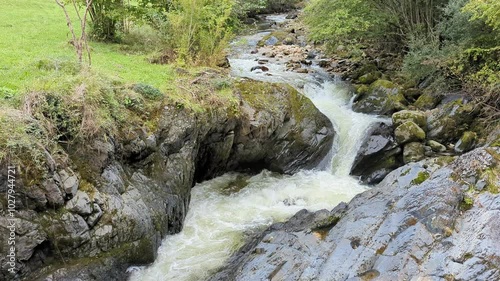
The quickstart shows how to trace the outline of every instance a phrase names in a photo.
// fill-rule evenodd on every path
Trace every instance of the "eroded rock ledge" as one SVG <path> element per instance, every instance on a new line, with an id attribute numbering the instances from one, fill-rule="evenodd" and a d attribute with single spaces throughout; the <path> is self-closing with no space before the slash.
<path id="1" fill-rule="evenodd" d="M 348 204 L 342 203 L 330 212 L 325 210 L 313 213 L 303 210 L 286 223 L 275 224 L 262 234 L 252 240 L 231 258 L 225 267 L 210 280 L 414 280 L 422 278 L 426 280 L 500 280 L 500 224 L 498 218 L 500 214 L 500 197 L 498 193 L 500 185 L 500 147 L 476 149 L 455 159 L 445 157 L 429 159 L 401 167 L 389 174 L 379 185 L 357 196 Z"/>
<path id="2" fill-rule="evenodd" d="M 241 81 L 236 86 L 240 99 L 240 106 L 228 112 L 224 109 L 197 115 L 174 107 L 165 107 L 155 132 L 150 134 L 139 128 L 124 130 L 120 138 L 99 137 L 87 143 L 60 148 L 58 153 L 50 157 L 53 161 L 47 177 L 31 182 L 19 182 L 17 188 L 17 274 L 14 278 L 7 271 L 6 260 L 7 250 L 5 242 L 0 245 L 0 279 L 49 280 L 105 280 L 125 280 L 127 267 L 131 264 L 145 264 L 153 261 L 161 241 L 166 235 L 180 232 L 188 208 L 191 188 L 195 182 L 214 177 L 228 171 L 256 171 L 264 169 L 290 174 L 299 169 L 314 167 L 331 148 L 334 133 L 331 122 L 315 108 L 311 102 L 289 86 L 251 81 Z M 0 215 L 0 231 L 3 238 L 8 236 L 6 213 Z M 6 189 L 6 176 L 1 174 L 0 183 L 3 201 Z"/>

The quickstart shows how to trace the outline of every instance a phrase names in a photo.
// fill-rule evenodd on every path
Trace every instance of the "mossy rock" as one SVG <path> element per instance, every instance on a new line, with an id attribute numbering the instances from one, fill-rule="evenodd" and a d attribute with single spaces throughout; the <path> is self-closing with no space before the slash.
<path id="1" fill-rule="evenodd" d="M 416 178 L 411 181 L 411 184 L 418 185 L 426 181 L 430 176 L 430 174 L 428 172 L 424 171 L 420 172 L 419 172 Z"/>
<path id="2" fill-rule="evenodd" d="M 357 112 L 383 115 L 388 114 L 401 110 L 406 109 L 407 102 L 400 90 L 395 84 L 387 80 L 379 79 L 370 85 L 368 93 L 360 97 L 353 106 L 353 110 Z"/>
<path id="3" fill-rule="evenodd" d="M 376 72 L 378 71 L 378 67 L 373 63 L 366 63 L 352 72 L 349 76 L 354 80 L 356 80 L 360 77 L 366 74 Z"/>
<path id="4" fill-rule="evenodd" d="M 359 83 L 364 84 L 370 84 L 376 81 L 382 77 L 382 73 L 379 71 L 375 71 L 363 75 L 361 76 L 357 79 Z"/>
<path id="5" fill-rule="evenodd" d="M 418 111 L 403 110 L 393 114 L 392 117 L 393 125 L 396 127 L 408 121 L 411 121 L 418 125 L 420 128 L 425 129 L 427 126 L 427 118 L 424 112 Z"/>
<path id="6" fill-rule="evenodd" d="M 463 99 L 458 99 L 443 106 L 443 107 L 433 110 L 428 117 L 428 138 L 441 142 L 441 143 L 446 142 L 455 141 L 468 129 L 469 125 L 475 118 L 478 112 L 478 110 L 473 103 L 464 101 Z"/>
<path id="7" fill-rule="evenodd" d="M 403 160 L 405 164 L 412 162 L 416 162 L 421 160 L 424 159 L 425 155 L 425 151 L 424 146 L 422 143 L 418 142 L 413 142 L 406 144 L 403 151 Z"/>
<path id="8" fill-rule="evenodd" d="M 415 123 L 411 121 L 408 121 L 398 126 L 395 130 L 395 137 L 398 144 L 403 144 L 411 142 L 420 141 L 425 140 L 426 136 L 426 135 L 423 129 L 421 128 Z"/>
<path id="9" fill-rule="evenodd" d="M 417 108 L 421 110 L 430 110 L 434 108 L 440 102 L 441 98 L 438 96 L 429 92 L 425 92 L 417 98 L 417 99 L 413 105 Z"/>
<path id="10" fill-rule="evenodd" d="M 279 45 L 283 43 L 283 41 L 285 41 L 290 37 L 288 32 L 280 30 L 279 31 L 275 31 L 263 37 L 257 44 L 257 46 L 261 47 L 266 46 L 270 46 Z"/>
<path id="11" fill-rule="evenodd" d="M 429 140 L 427 143 L 431 148 L 434 152 L 442 152 L 446 151 L 446 147 L 442 144 L 438 142 L 433 140 Z"/>
<path id="12" fill-rule="evenodd" d="M 368 93 L 370 89 L 368 85 L 362 84 L 356 84 L 354 85 L 357 96 L 360 97 Z"/>
<path id="13" fill-rule="evenodd" d="M 466 131 L 458 141 L 455 145 L 455 149 L 454 147 L 455 152 L 460 153 L 466 152 L 470 150 L 474 147 L 475 144 L 477 139 L 477 135 L 475 132 L 467 131 Z"/>
<path id="14" fill-rule="evenodd" d="M 410 89 L 405 89 L 403 90 L 403 94 L 405 97 L 406 98 L 411 101 L 416 101 L 422 95 L 422 91 L 420 89 L 414 88 L 408 88 Z"/>

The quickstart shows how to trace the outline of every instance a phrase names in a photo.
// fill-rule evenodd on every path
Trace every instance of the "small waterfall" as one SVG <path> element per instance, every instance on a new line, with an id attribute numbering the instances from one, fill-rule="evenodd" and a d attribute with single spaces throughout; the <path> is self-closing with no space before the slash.
<path id="1" fill-rule="evenodd" d="M 190 207 L 182 233 L 166 237 L 158 251 L 158 257 L 152 266 L 133 272 L 131 281 L 199 281 L 211 276 L 244 242 L 245 232 L 261 229 L 277 221 L 284 221 L 302 209 L 312 210 L 331 209 L 340 202 L 347 202 L 357 194 L 367 189 L 356 180 L 348 175 L 364 135 L 371 124 L 380 120 L 375 117 L 353 112 L 350 108 L 350 97 L 346 86 L 339 82 L 324 77 L 316 78 L 311 75 L 288 72 L 282 64 L 267 64 L 270 70 L 268 74 L 251 72 L 250 68 L 255 65 L 257 56 L 244 53 L 230 60 L 233 76 L 250 78 L 263 81 L 288 83 L 300 91 L 311 100 L 322 113 L 332 120 L 337 133 L 332 150 L 321 164 L 322 169 L 311 171 L 303 171 L 291 176 L 277 174 L 266 171 L 254 176 L 230 173 L 209 181 L 199 184 L 193 188 Z"/>

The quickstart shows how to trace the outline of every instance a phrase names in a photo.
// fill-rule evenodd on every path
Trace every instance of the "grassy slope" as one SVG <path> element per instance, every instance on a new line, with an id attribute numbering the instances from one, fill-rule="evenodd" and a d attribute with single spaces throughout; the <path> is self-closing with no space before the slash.
<path id="1" fill-rule="evenodd" d="M 76 59 L 73 47 L 68 43 L 71 38 L 62 10 L 51 0 L 2 0 L 0 18 L 0 87 L 5 87 L 21 92 L 30 87 L 33 82 L 47 74 L 35 66 L 40 59 L 68 60 Z M 173 76 L 172 67 L 164 65 L 154 65 L 147 62 L 145 55 L 127 54 L 119 51 L 119 45 L 91 42 L 93 65 L 93 69 L 104 74 L 115 77 L 126 82 L 143 82 L 161 88 L 167 87 Z M 75 12 L 71 10 L 73 18 L 76 19 Z"/>
<path id="2" fill-rule="evenodd" d="M 228 110 L 236 112 L 238 101 L 232 90 L 230 81 L 223 70 L 199 68 L 177 71 L 176 65 L 154 65 L 147 61 L 148 54 L 124 53 L 125 45 L 91 42 L 93 68 L 78 71 L 75 52 L 69 42 L 71 38 L 62 9 L 52 0 L 0 0 L 0 105 L 0 165 L 7 159 L 33 167 L 33 171 L 45 171 L 45 150 L 50 151 L 60 142 L 84 141 L 98 134 L 117 135 L 123 130 L 133 128 L 154 129 L 163 107 L 169 105 L 197 112 L 217 110 Z M 164 96 L 157 98 L 147 97 L 151 94 L 133 90 L 132 84 L 147 84 L 159 89 Z M 70 9 L 73 18 L 77 18 L 75 12 Z"/>

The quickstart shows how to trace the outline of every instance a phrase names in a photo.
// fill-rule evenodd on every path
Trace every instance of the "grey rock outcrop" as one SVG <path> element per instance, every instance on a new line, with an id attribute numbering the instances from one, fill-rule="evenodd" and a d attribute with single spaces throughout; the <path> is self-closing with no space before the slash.
<path id="1" fill-rule="evenodd" d="M 500 186 L 499 148 L 482 148 L 463 155 L 449 164 L 449 160 L 437 158 L 403 166 L 389 174 L 379 185 L 355 197 L 348 205 L 342 204 L 329 212 L 324 210 L 316 213 L 301 211 L 288 222 L 273 225 L 261 235 L 255 237 L 230 259 L 225 267 L 209 280 L 428 280 L 500 280 L 500 245 L 497 240 L 500 235 L 500 224 L 497 219 L 500 212 L 500 194 L 476 190 L 475 185 L 484 182 L 480 179 L 486 177 L 491 190 Z M 495 173 L 493 177 L 484 174 Z M 473 168 L 469 163 L 475 163 Z"/>
<path id="2" fill-rule="evenodd" d="M 29 225 L 28 230 L 17 233 L 19 255 L 16 266 L 17 275 L 10 275 L 4 266 L 0 271 L 0 279 L 17 280 L 77 280 L 103 280 L 107 279 L 126 280 L 126 266 L 133 264 L 146 264 L 154 261 L 157 249 L 165 235 L 180 232 L 188 208 L 191 187 L 197 182 L 233 170 L 257 171 L 265 168 L 276 172 L 291 173 L 298 169 L 314 167 L 331 148 L 334 135 L 332 124 L 310 101 L 288 86 L 250 81 L 242 81 L 246 92 L 242 92 L 237 114 L 231 114 L 222 109 L 200 114 L 196 114 L 170 106 L 163 108 L 154 131 L 148 132 L 141 128 L 127 128 L 118 137 L 98 136 L 84 143 L 76 143 L 59 150 L 54 171 L 49 169 L 45 179 L 34 183 L 19 181 L 17 187 L 18 199 L 15 218 Z M 4 265 L 8 244 L 1 243 L 0 248 L 0 263 Z M 0 224 L 0 236 L 8 235 L 7 223 Z M 273 99 L 271 104 L 259 104 L 261 98 Z M 2 173 L 0 180 L 5 181 L 6 177 Z M 268 90 L 264 96 L 260 89 Z M 6 206 L 4 201 L 0 200 L 2 207 Z M 0 220 L 7 219 L 3 213 Z M 5 195 L 5 188 L 0 193 Z M 59 260 L 64 259 L 66 265 Z"/>
<path id="3" fill-rule="evenodd" d="M 357 112 L 367 113 L 371 114 L 390 115 L 396 111 L 404 109 L 407 103 L 399 88 L 391 82 L 386 80 L 377 80 L 371 84 L 367 92 L 357 98 L 357 101 L 353 105 L 353 110 Z"/>
<path id="4" fill-rule="evenodd" d="M 393 131 L 392 126 L 382 123 L 376 123 L 371 126 L 367 133 L 367 136 L 359 149 L 351 170 L 351 175 L 359 176 L 361 181 L 368 184 L 374 184 L 380 182 L 388 173 L 402 165 L 402 160 L 400 156 L 402 149 L 398 147 L 393 136 Z"/>

